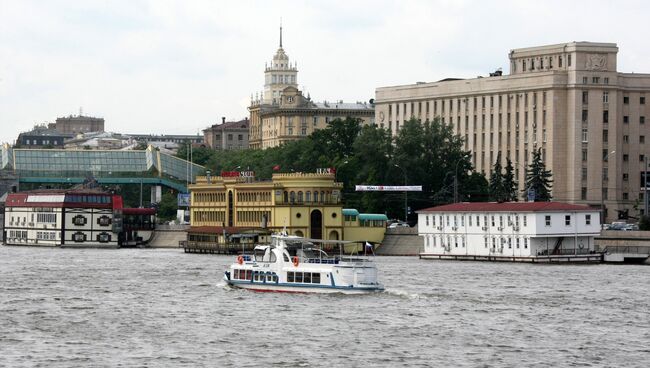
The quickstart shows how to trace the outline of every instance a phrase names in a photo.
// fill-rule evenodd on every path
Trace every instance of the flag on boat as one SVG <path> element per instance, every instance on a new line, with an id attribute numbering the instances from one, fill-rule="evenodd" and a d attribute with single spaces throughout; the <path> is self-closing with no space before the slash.
<path id="1" fill-rule="evenodd" d="M 365 245 L 367 248 L 372 248 L 373 246 L 372 244 L 367 241 L 366 240 Z"/>
<path id="2" fill-rule="evenodd" d="M 273 171 L 279 171 L 280 169 L 280 165 L 277 165 L 273 166 Z"/>

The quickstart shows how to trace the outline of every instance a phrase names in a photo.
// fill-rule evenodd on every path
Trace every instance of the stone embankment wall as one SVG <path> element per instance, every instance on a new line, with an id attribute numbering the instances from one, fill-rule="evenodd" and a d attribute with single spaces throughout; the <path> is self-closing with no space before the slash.
<path id="1" fill-rule="evenodd" d="M 187 229 L 190 227 L 187 225 L 157 225 L 153 238 L 147 245 L 147 247 L 156 248 L 179 248 L 179 241 L 187 240 Z"/>
<path id="2" fill-rule="evenodd" d="M 389 256 L 417 256 L 423 249 L 423 238 L 419 236 L 417 227 L 408 228 L 404 227 L 401 228 L 387 229 L 382 245 L 375 251 L 376 255 Z"/>

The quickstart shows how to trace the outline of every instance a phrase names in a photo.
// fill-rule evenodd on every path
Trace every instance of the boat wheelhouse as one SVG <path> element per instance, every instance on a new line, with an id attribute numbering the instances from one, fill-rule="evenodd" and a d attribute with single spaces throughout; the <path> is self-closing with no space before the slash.
<path id="1" fill-rule="evenodd" d="M 273 235 L 271 244 L 255 246 L 253 254 L 241 254 L 224 274 L 224 278 L 228 285 L 235 287 L 258 291 L 310 293 L 334 293 L 357 294 L 379 291 L 383 291 L 383 286 L 377 280 L 377 269 L 372 256 L 364 255 L 345 255 L 331 256 L 313 243 L 320 242 L 335 243 L 342 253 L 344 241 L 324 241 L 286 235 Z"/>

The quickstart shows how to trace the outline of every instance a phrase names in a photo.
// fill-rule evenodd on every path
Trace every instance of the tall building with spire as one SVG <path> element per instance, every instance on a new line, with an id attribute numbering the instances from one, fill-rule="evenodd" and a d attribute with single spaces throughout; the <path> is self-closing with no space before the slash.
<path id="1" fill-rule="evenodd" d="M 263 92 L 251 96 L 251 103 L 249 107 L 250 117 L 249 143 L 251 148 L 262 149 L 278 146 L 289 141 L 305 138 L 314 131 L 326 127 L 333 119 L 351 117 L 361 119 L 363 124 L 374 124 L 374 105 L 366 102 L 346 103 L 342 101 L 330 102 L 313 102 L 308 94 L 306 98 L 299 89 L 297 77 L 298 71 L 296 62 L 291 62 L 283 47 L 282 25 L 280 27 L 279 47 L 272 59 L 271 63 L 265 65 L 264 75 L 265 79 Z"/>

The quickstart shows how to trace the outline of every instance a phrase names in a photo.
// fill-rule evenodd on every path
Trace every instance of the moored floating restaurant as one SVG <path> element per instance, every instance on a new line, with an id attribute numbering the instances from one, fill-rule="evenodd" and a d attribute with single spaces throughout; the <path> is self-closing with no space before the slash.
<path id="1" fill-rule="evenodd" d="M 344 240 L 360 242 L 354 245 L 369 243 L 379 245 L 383 241 L 387 219 L 385 214 L 364 214 L 354 209 L 343 209 L 342 198 L 342 183 L 335 182 L 335 170 L 323 169 L 316 173 L 275 173 L 270 180 L 257 180 L 253 172 L 222 172 L 220 176 L 198 176 L 196 184 L 190 186 L 191 199 L 190 226 L 186 247 L 214 247 L 225 246 L 224 252 L 235 252 L 242 249 L 241 245 L 270 242 L 270 234 L 286 230 L 288 234 L 309 238 L 328 240 Z"/>
<path id="2" fill-rule="evenodd" d="M 600 210 L 585 206 L 554 202 L 517 202 L 495 203 L 475 202 L 477 203 L 458 203 L 438 206 L 417 211 L 419 233 L 424 239 L 424 248 L 419 258 L 428 259 L 474 260 L 501 261 L 538 262 L 599 262 L 602 256 L 594 251 L 594 237 L 600 234 Z"/>

